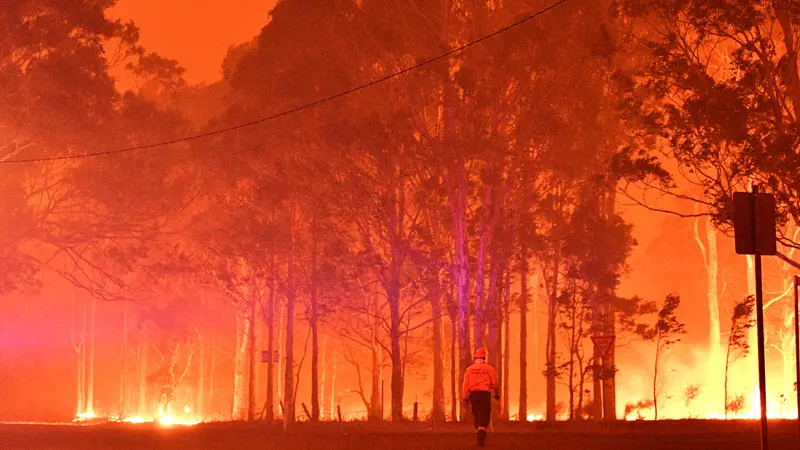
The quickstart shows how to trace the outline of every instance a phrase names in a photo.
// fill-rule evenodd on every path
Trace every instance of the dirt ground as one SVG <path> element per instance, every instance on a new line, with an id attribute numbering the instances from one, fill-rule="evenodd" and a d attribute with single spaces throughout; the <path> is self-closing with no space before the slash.
<path id="1" fill-rule="evenodd" d="M 451 450 L 476 448 L 471 428 L 454 425 L 433 429 L 425 424 L 407 425 L 325 424 L 319 425 L 299 424 L 287 434 L 278 426 L 235 424 L 207 424 L 190 427 L 165 427 L 148 424 L 115 424 L 93 426 L 19 425 L 0 425 L 0 450 L 31 449 L 252 449 L 404 449 L 434 449 Z M 656 423 L 624 422 L 611 425 L 587 424 L 558 424 L 554 426 L 539 424 L 498 426 L 495 433 L 489 436 L 487 448 L 506 449 L 563 450 L 701 450 L 755 450 L 760 448 L 758 422 L 665 421 Z M 770 423 L 770 450 L 798 449 L 796 420 Z"/>

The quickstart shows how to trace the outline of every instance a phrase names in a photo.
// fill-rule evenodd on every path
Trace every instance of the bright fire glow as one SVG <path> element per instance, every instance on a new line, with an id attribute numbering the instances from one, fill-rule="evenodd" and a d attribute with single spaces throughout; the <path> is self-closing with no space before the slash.
<path id="1" fill-rule="evenodd" d="M 186 421 L 177 419 L 169 415 L 165 415 L 157 419 L 158 423 L 165 426 L 179 425 L 190 426 L 195 425 L 199 423 L 199 421 Z"/>
<path id="2" fill-rule="evenodd" d="M 125 423 L 130 423 L 139 424 L 147 422 L 141 417 L 136 416 L 138 417 L 134 417 L 123 419 L 124 424 Z"/>
<path id="3" fill-rule="evenodd" d="M 73 420 L 73 422 L 83 422 L 98 418 L 96 414 L 92 412 L 84 412 L 82 413 L 78 413 Z"/>

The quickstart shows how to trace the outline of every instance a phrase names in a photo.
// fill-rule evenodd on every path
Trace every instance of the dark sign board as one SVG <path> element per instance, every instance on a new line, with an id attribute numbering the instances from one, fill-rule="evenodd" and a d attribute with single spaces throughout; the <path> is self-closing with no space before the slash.
<path id="1" fill-rule="evenodd" d="M 776 228 L 776 206 L 774 198 L 771 194 L 761 193 L 755 194 L 743 192 L 735 192 L 733 196 L 734 228 L 735 245 L 736 253 L 746 255 L 777 255 Z"/>
<path id="2" fill-rule="evenodd" d="M 270 360 L 270 356 L 268 351 L 262 351 L 261 353 L 261 357 L 262 363 L 269 362 Z M 274 351 L 273 352 L 273 356 L 272 361 L 277 363 L 279 360 L 278 355 L 278 351 L 276 350 Z"/>

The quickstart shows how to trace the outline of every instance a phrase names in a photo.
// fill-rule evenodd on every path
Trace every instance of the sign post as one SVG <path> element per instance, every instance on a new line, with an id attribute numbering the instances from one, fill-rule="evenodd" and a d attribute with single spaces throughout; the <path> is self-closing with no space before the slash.
<path id="1" fill-rule="evenodd" d="M 798 318 L 800 311 L 800 306 L 798 296 L 798 289 L 800 285 L 800 276 L 793 276 L 794 298 L 794 324 L 796 361 L 796 381 L 795 385 L 798 413 L 798 437 L 800 438 L 800 392 L 797 387 L 800 386 L 800 319 Z M 798 442 L 798 448 L 800 448 L 800 440 Z"/>
<path id="2" fill-rule="evenodd" d="M 270 355 L 269 351 L 262 351 L 261 354 L 262 363 L 265 363 L 270 361 Z M 278 355 L 278 351 L 274 349 L 272 357 L 272 362 L 274 363 L 278 363 L 279 361 Z"/>
<path id="3" fill-rule="evenodd" d="M 775 218 L 775 202 L 773 196 L 769 194 L 760 194 L 758 185 L 753 185 L 752 193 L 736 192 L 733 197 L 735 248 L 737 254 L 754 255 L 755 263 L 755 274 L 757 339 L 761 423 L 761 450 L 768 450 L 768 432 L 766 386 L 766 375 L 764 339 L 764 324 L 762 278 L 761 255 L 773 255 L 777 254 Z"/>
<path id="4" fill-rule="evenodd" d="M 593 343 L 596 350 L 604 360 L 609 356 L 611 348 L 613 347 L 615 340 L 615 335 L 599 335 L 591 337 Z"/>

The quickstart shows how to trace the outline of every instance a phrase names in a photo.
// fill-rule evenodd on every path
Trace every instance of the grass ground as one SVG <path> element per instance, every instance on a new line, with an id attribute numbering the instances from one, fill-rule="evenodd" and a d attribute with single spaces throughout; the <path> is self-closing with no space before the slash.
<path id="1" fill-rule="evenodd" d="M 434 430 L 424 425 L 405 425 L 327 424 L 317 425 L 299 424 L 288 433 L 275 426 L 236 424 L 208 424 L 189 427 L 162 427 L 149 424 L 99 425 L 98 426 L 0 425 L 0 450 L 35 449 L 172 449 L 322 449 L 326 450 L 349 449 L 434 449 L 451 450 L 475 448 L 472 430 L 461 426 L 448 426 Z M 612 425 L 584 424 L 559 424 L 552 426 L 538 424 L 498 426 L 495 433 L 489 436 L 487 448 L 506 449 L 563 450 L 716 450 L 754 450 L 760 448 L 758 422 L 665 421 L 661 422 L 623 422 Z M 770 446 L 772 450 L 799 449 L 795 420 L 770 423 Z"/>

